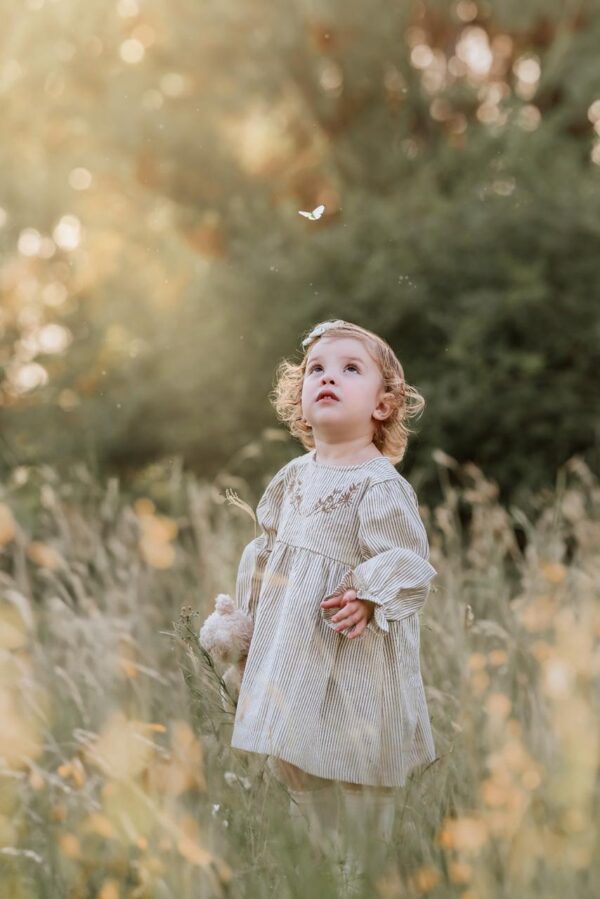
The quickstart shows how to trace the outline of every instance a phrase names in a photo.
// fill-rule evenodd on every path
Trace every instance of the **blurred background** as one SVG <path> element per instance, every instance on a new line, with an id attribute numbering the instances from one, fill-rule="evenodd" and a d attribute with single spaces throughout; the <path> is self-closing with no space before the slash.
<path id="1" fill-rule="evenodd" d="M 0 75 L 3 139 L 0 149 L 0 462 L 4 474 L 16 465 L 84 463 L 98 473 L 117 473 L 124 480 L 147 465 L 182 465 L 209 478 L 225 467 L 252 480 L 304 450 L 280 425 L 267 397 L 281 358 L 298 357 L 302 332 L 324 318 L 343 316 L 387 338 L 428 404 L 401 468 L 432 501 L 440 493 L 431 451 L 439 448 L 460 462 L 473 461 L 498 483 L 505 499 L 554 483 L 557 468 L 574 454 L 598 464 L 600 335 L 598 292 L 600 233 L 600 9 L 597 3 L 549 0 L 370 3 L 300 0 L 285 5 L 229 0 L 89 0 L 28 0 L 18 5 L 3 0 Z M 325 203 L 324 217 L 313 223 L 297 213 Z"/>

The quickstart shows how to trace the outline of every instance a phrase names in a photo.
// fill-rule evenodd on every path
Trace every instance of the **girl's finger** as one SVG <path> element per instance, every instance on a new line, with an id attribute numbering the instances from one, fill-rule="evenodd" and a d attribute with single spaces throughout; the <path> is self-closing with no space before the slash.
<path id="1" fill-rule="evenodd" d="M 352 639 L 361 635 L 361 634 L 365 629 L 366 625 L 361 621 L 359 621 L 348 635 L 348 639 Z"/>
<path id="2" fill-rule="evenodd" d="M 352 616 L 355 612 L 354 610 L 350 609 L 347 606 L 343 608 L 333 616 L 331 620 L 334 622 L 344 620 Z"/>
<path id="3" fill-rule="evenodd" d="M 342 605 L 342 596 L 334 596 L 326 599 L 321 602 L 321 606 L 331 607 L 332 606 L 338 606 Z"/>
<path id="4" fill-rule="evenodd" d="M 347 615 L 340 618 L 336 616 L 331 620 L 334 621 L 340 626 L 340 630 L 354 624 L 360 620 L 360 616 L 355 613 L 353 614 Z"/>

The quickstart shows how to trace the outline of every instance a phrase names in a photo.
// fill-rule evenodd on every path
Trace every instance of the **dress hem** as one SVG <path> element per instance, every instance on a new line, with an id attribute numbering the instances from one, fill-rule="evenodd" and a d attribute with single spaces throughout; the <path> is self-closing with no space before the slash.
<path id="1" fill-rule="evenodd" d="M 401 788 L 405 786 L 409 774 L 415 769 L 430 763 L 435 760 L 436 756 L 413 763 L 406 771 L 406 776 L 402 782 L 390 782 L 389 778 L 376 781 L 357 781 L 337 775 L 327 766 L 321 767 L 317 770 L 313 767 L 308 768 L 299 756 L 290 756 L 266 751 L 264 749 L 252 748 L 242 740 L 238 739 L 230 744 L 232 748 L 253 753 L 267 757 L 271 756 L 299 767 L 306 773 L 318 777 L 366 786 Z"/>

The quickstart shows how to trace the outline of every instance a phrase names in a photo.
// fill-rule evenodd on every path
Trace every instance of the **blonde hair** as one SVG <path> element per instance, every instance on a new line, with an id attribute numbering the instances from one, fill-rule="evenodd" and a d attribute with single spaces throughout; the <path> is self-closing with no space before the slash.
<path id="1" fill-rule="evenodd" d="M 292 435 L 298 438 L 307 451 L 315 447 L 312 428 L 302 416 L 301 396 L 308 354 L 320 337 L 353 337 L 360 340 L 377 363 L 383 379 L 387 399 L 391 402 L 392 410 L 385 420 L 377 420 L 373 440 L 376 447 L 394 464 L 402 460 L 406 451 L 409 435 L 414 432 L 407 424 L 407 419 L 420 415 L 425 405 L 425 399 L 416 388 L 406 383 L 402 366 L 389 344 L 376 334 L 354 323 L 336 320 L 336 324 L 323 329 L 314 339 L 309 339 L 314 327 L 303 342 L 302 361 L 295 362 L 285 359 L 278 365 L 275 386 L 269 397 L 279 419 L 287 425 Z"/>

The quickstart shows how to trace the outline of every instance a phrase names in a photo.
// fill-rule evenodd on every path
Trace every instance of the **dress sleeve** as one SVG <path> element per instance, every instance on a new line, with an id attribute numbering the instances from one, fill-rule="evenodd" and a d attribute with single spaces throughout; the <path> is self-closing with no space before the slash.
<path id="1" fill-rule="evenodd" d="M 288 466 L 287 464 L 275 475 L 267 486 L 256 508 L 256 518 L 263 532 L 246 545 L 242 553 L 238 568 L 235 592 L 235 605 L 254 619 L 256 606 L 260 592 L 262 578 L 268 557 L 272 549 L 276 537 L 279 517 L 285 489 L 285 476 Z"/>
<path id="2" fill-rule="evenodd" d="M 430 582 L 438 572 L 429 562 L 429 546 L 426 530 L 419 513 L 418 502 L 415 491 L 406 480 L 394 479 L 372 485 L 367 489 L 358 509 L 360 550 L 365 560 L 346 573 L 341 582 L 330 596 L 354 589 L 358 598 L 372 601 L 377 604 L 367 626 L 372 632 L 383 635 L 389 631 L 388 622 L 405 618 L 420 610 L 426 601 L 430 588 Z M 329 620 L 340 608 L 321 609 L 321 615 L 331 627 L 336 628 Z"/>

